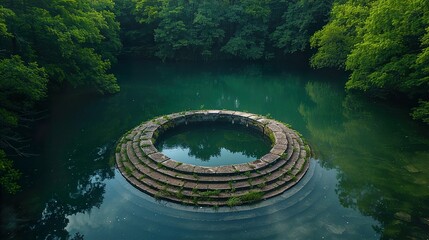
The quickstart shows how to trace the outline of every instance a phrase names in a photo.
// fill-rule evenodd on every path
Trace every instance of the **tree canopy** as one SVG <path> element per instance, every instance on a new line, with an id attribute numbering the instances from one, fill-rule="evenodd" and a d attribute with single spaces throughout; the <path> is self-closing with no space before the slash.
<path id="1" fill-rule="evenodd" d="M 126 18 L 125 32 L 133 31 L 130 35 L 123 34 L 125 42 L 147 42 L 153 36 L 151 44 L 140 51 L 149 51 L 153 55 L 163 60 L 170 59 L 204 59 L 208 60 L 233 58 L 246 60 L 269 59 L 287 53 L 306 50 L 308 46 L 309 38 L 327 19 L 333 0 L 316 1 L 312 0 L 293 0 L 287 1 L 265 0 L 238 0 L 234 1 L 228 0 L 219 1 L 199 0 L 194 1 L 172 0 L 129 0 L 128 4 L 123 4 L 120 11 L 125 9 L 135 16 L 136 22 L 132 23 L 132 19 Z M 135 34 L 141 27 L 145 28 L 146 34 Z M 138 49 L 134 45 L 132 49 Z"/>
<path id="2" fill-rule="evenodd" d="M 400 93 L 404 94 L 413 99 L 419 99 L 419 106 L 413 109 L 412 116 L 429 124 L 429 57 L 429 2 L 424 0 L 397 1 L 391 0 L 369 0 L 353 1 L 349 0 L 341 3 L 336 3 L 332 9 L 330 21 L 310 39 L 313 47 L 317 48 L 317 52 L 311 59 L 312 65 L 316 67 L 335 67 L 344 68 L 352 73 L 346 85 L 346 89 L 353 90 L 370 91 L 379 96 Z"/>
<path id="3" fill-rule="evenodd" d="M 120 49 L 121 45 L 119 38 L 119 24 L 116 20 L 113 11 L 114 4 L 112 0 L 85 1 L 83 0 L 69 1 L 60 0 L 42 1 L 10 0 L 0 0 L 0 120 L 1 124 L 0 135 L 0 148 L 10 151 L 21 156 L 22 152 L 18 146 L 22 138 L 16 134 L 15 128 L 19 127 L 32 111 L 35 103 L 45 98 L 49 88 L 54 89 L 66 85 L 74 87 L 88 86 L 102 93 L 114 93 L 120 91 L 115 76 L 109 72 L 110 67 Z M 13 192 L 16 188 L 10 186 L 11 178 L 3 173 L 12 166 L 5 156 L 1 149 L 0 182 L 6 185 L 6 190 Z"/>

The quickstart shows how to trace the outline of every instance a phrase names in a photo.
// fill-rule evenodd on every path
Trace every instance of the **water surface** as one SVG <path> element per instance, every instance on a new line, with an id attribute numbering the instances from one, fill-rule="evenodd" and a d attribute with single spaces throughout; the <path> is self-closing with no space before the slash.
<path id="1" fill-rule="evenodd" d="M 333 72 L 324 72 L 302 69 L 284 64 L 190 64 L 123 61 L 115 69 L 121 88 L 121 93 L 108 97 L 84 96 L 76 94 L 62 94 L 51 99 L 47 118 L 39 122 L 31 135 L 31 151 L 39 155 L 29 158 L 17 158 L 17 165 L 23 173 L 22 181 L 23 191 L 15 196 L 1 196 L 1 239 L 64 239 L 82 235 L 86 239 L 308 239 L 429 239 L 429 128 L 411 120 L 406 109 L 400 106 L 390 107 L 386 104 L 343 92 L 346 76 Z M 199 108 L 226 109 L 269 115 L 278 120 L 289 123 L 306 138 L 316 155 L 304 180 L 291 190 L 280 196 L 247 208 L 212 208 L 185 207 L 155 200 L 130 186 L 115 169 L 113 157 L 115 142 L 125 132 L 152 117 Z"/>
<path id="2" fill-rule="evenodd" d="M 158 150 L 167 156 L 179 162 L 202 166 L 217 166 L 238 164 L 250 162 L 260 158 L 269 152 L 271 148 L 270 140 L 261 133 L 249 128 L 235 124 L 205 123 L 199 123 L 185 126 L 181 126 L 166 132 L 158 138 L 155 145 Z"/>

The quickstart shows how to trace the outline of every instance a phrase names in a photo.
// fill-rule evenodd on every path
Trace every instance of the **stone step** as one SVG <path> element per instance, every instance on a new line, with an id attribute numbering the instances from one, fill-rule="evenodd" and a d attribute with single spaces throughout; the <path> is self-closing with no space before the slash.
<path id="1" fill-rule="evenodd" d="M 135 154 L 142 164 L 144 164 L 156 171 L 158 171 L 168 176 L 178 178 L 183 180 L 194 181 L 198 179 L 199 182 L 213 182 L 214 180 L 217 182 L 224 182 L 246 180 L 249 178 L 255 178 L 261 175 L 261 173 L 265 175 L 270 173 L 281 167 L 285 162 L 283 158 L 273 164 L 270 165 L 265 169 L 261 171 L 257 170 L 252 170 L 248 171 L 250 175 L 237 174 L 230 176 L 210 176 L 200 175 L 196 173 L 190 174 L 181 172 L 179 173 L 170 169 L 162 167 L 165 165 L 157 163 L 146 157 L 143 157 L 141 150 L 133 143 L 134 152 L 132 154 L 129 143 L 127 146 L 127 151 L 130 158 Z M 288 149 L 286 159 L 291 158 L 294 150 Z"/>
<path id="2" fill-rule="evenodd" d="M 175 188 L 164 186 L 160 187 L 157 182 L 146 178 L 144 182 L 138 180 L 142 175 L 137 172 L 133 172 L 131 177 L 127 178 L 130 182 L 130 179 L 134 179 L 131 183 L 148 194 L 155 197 L 159 199 L 164 199 L 175 202 L 179 203 L 183 203 L 192 205 L 207 206 L 214 206 L 212 205 L 223 206 L 228 205 L 228 200 L 232 197 L 238 197 L 243 196 L 249 191 L 238 191 L 231 193 L 222 193 L 218 195 L 207 196 L 205 197 L 198 193 L 191 191 L 182 190 Z M 264 192 L 263 200 L 277 195 L 282 193 L 294 185 L 298 181 L 300 180 L 305 173 L 304 170 L 297 175 L 295 180 L 293 181 L 286 179 L 283 181 L 283 185 L 276 183 L 277 184 L 268 185 L 260 190 Z M 307 160 L 305 164 L 309 164 Z"/>
<path id="3" fill-rule="evenodd" d="M 257 115 L 238 112 L 213 110 L 173 114 L 155 119 L 141 124 L 125 134 L 120 140 L 116 149 L 116 160 L 119 170 L 130 183 L 142 191 L 157 198 L 185 204 L 194 204 L 205 206 L 221 206 L 231 204 L 230 200 L 242 200 L 248 198 L 251 191 L 261 192 L 264 199 L 278 195 L 282 193 L 297 183 L 305 173 L 308 168 L 309 148 L 302 140 L 299 134 L 280 123 Z M 224 121 L 236 123 L 256 129 L 264 134 L 272 140 L 273 146 L 269 153 L 261 158 L 250 163 L 216 167 L 203 167 L 179 163 L 158 152 L 153 143 L 159 135 L 168 129 L 179 124 L 185 124 L 200 121 Z"/>
<path id="4" fill-rule="evenodd" d="M 226 202 L 229 198 L 233 197 L 237 197 L 244 196 L 249 190 L 243 189 L 231 193 L 223 192 L 218 195 L 207 196 L 201 195 L 204 192 L 184 190 L 179 190 L 176 186 L 172 186 L 167 183 L 161 183 L 153 179 L 145 179 L 144 183 L 140 182 L 139 186 L 144 185 L 144 190 L 150 194 L 156 197 L 161 198 L 167 198 L 172 201 L 181 202 L 186 198 L 193 199 L 208 199 L 212 202 L 216 201 L 219 206 L 228 204 Z M 273 191 L 275 195 L 279 195 L 278 191 L 283 192 L 291 186 L 295 184 L 305 172 L 302 172 L 302 175 L 298 178 L 294 182 L 290 183 L 292 177 L 288 176 L 282 181 L 284 185 L 288 184 L 285 188 L 278 182 L 264 186 L 260 191 L 264 192 L 264 199 L 271 196 Z M 132 172 L 132 178 L 141 180 L 144 175 L 136 171 Z M 128 162 L 124 162 L 124 166 L 131 168 L 132 166 Z M 300 158 L 300 162 L 305 162 L 304 158 Z M 213 188 L 205 187 L 202 189 L 211 189 Z M 192 200 L 192 203 L 195 204 L 195 200 Z M 182 195 L 182 198 L 177 197 Z"/>
<path id="5" fill-rule="evenodd" d="M 160 182 L 164 182 L 164 183 L 178 187 L 185 186 L 185 188 L 194 188 L 198 186 L 207 186 L 207 188 L 219 189 L 223 190 L 231 188 L 229 183 L 234 182 L 234 188 L 243 188 L 247 189 L 251 188 L 256 185 L 264 184 L 268 184 L 274 181 L 279 177 L 288 171 L 284 169 L 290 169 L 293 164 L 298 160 L 299 156 L 297 152 L 294 153 L 291 160 L 288 161 L 282 160 L 284 163 L 289 162 L 286 165 L 282 163 L 286 168 L 274 166 L 275 171 L 263 172 L 259 173 L 252 173 L 253 175 L 243 179 L 240 179 L 240 181 L 235 181 L 231 180 L 227 182 L 222 181 L 218 181 L 217 177 L 213 177 L 208 181 L 202 181 L 197 178 L 193 178 L 189 180 L 185 180 L 176 175 L 177 176 L 173 176 L 167 175 L 162 173 L 160 168 L 156 169 L 151 168 L 140 162 L 130 149 L 130 145 L 128 143 L 128 152 L 127 156 L 138 171 L 147 176 Z M 201 187 L 198 189 L 204 190 L 206 187 Z"/>

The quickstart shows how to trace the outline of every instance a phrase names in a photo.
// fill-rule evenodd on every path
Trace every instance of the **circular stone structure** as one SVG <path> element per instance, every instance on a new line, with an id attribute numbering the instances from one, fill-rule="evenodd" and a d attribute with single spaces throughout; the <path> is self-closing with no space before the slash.
<path id="1" fill-rule="evenodd" d="M 201 110 L 197 111 L 189 111 L 162 116 L 143 123 L 128 132 L 119 140 L 115 155 L 118 168 L 122 175 L 134 186 L 140 190 L 159 199 L 185 204 L 204 206 L 233 206 L 252 203 L 279 195 L 296 184 L 301 179 L 308 169 L 309 165 L 310 149 L 297 132 L 293 130 L 285 124 L 259 115 L 249 113 L 223 110 Z M 271 140 L 272 147 L 269 153 L 252 162 L 240 164 L 211 167 L 203 167 L 179 162 L 166 156 L 158 151 L 154 145 L 160 135 L 168 130 L 184 124 L 188 125 L 200 122 L 222 122 L 232 124 L 239 124 L 260 132 Z"/>

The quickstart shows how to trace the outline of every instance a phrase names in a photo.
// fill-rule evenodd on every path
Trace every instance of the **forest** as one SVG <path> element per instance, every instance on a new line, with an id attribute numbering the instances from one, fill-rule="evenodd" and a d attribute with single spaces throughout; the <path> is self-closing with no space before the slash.
<path id="1" fill-rule="evenodd" d="M 134 57 L 164 61 L 220 61 L 230 59 L 241 61 L 284 61 L 300 54 L 311 57 L 304 63 L 316 68 L 331 68 L 345 71 L 350 75 L 345 85 L 345 91 L 359 92 L 371 97 L 385 99 L 394 105 L 406 102 L 412 118 L 429 124 L 429 0 L 396 1 L 392 0 L 225 0 L 218 1 L 200 0 L 125 0 L 121 1 L 105 0 L 88 1 L 84 0 L 51 0 L 37 1 L 15 0 L 0 0 L 0 182 L 6 192 L 13 193 L 19 190 L 17 180 L 21 174 L 13 168 L 13 163 L 8 156 L 25 157 L 25 136 L 21 130 L 29 127 L 43 109 L 43 102 L 49 95 L 69 89 L 88 88 L 101 94 L 114 94 L 121 90 L 110 68 L 121 58 Z"/>

